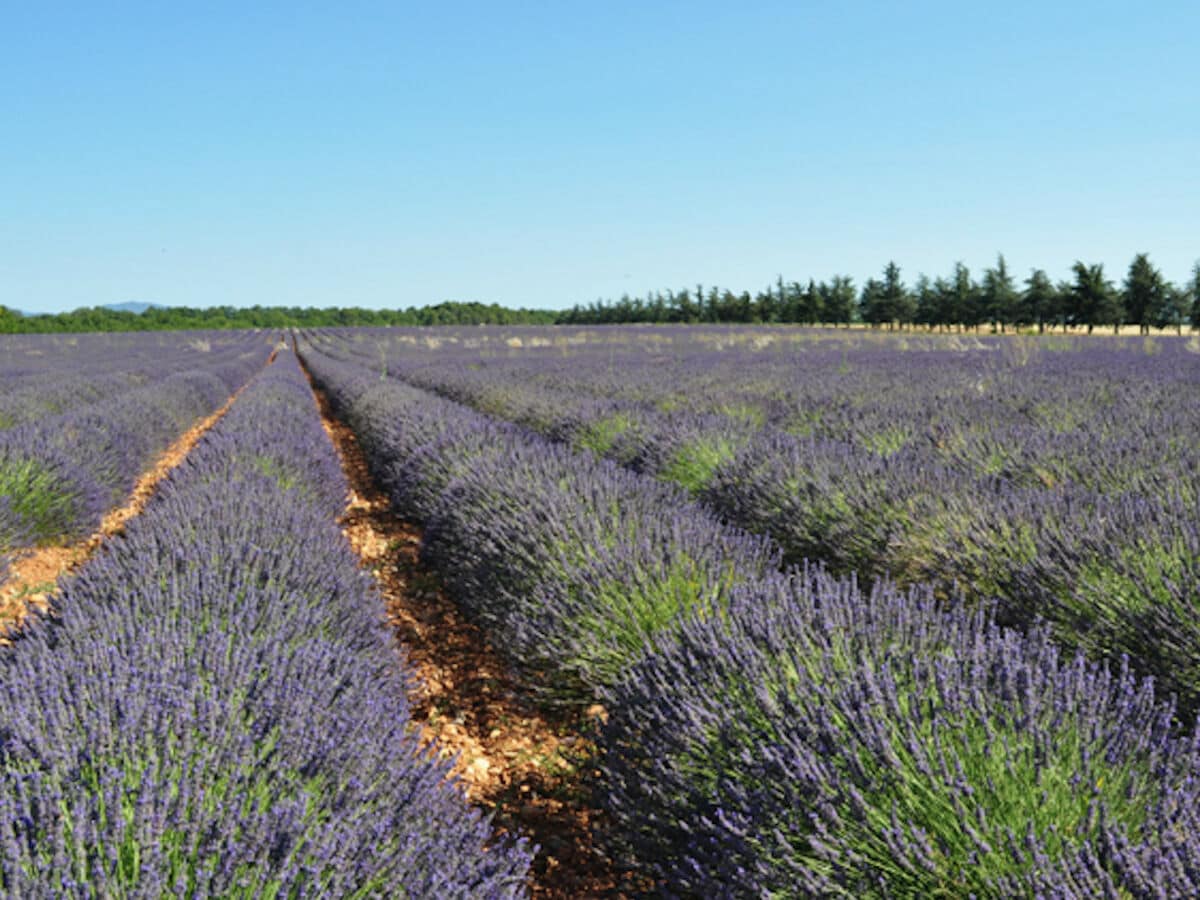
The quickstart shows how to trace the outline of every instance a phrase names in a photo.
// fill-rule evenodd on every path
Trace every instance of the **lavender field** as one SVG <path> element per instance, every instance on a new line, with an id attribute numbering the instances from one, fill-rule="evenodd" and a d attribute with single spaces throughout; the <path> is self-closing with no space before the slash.
<path id="1" fill-rule="evenodd" d="M 696 896 L 1191 896 L 1197 891 L 1195 713 L 1200 691 L 1200 514 L 1200 345 L 1189 339 L 990 338 L 775 329 L 474 329 L 456 331 L 318 331 L 304 334 L 300 352 L 358 432 L 399 509 L 425 524 L 425 551 L 469 613 L 500 638 L 512 662 L 547 701 L 568 704 L 599 698 L 611 712 L 600 743 L 599 803 L 610 813 L 610 851 L 659 878 L 665 894 Z"/>
<path id="2" fill-rule="evenodd" d="M 338 525 L 351 493 L 312 390 L 353 433 L 395 514 L 421 529 L 420 560 L 503 659 L 524 702 L 568 718 L 601 709 L 569 802 L 589 809 L 596 856 L 638 885 L 620 892 L 670 897 L 1185 897 L 1200 894 L 1200 350 L 1196 338 L 889 334 L 869 330 L 695 327 L 357 329 L 0 338 L 0 561 L 17 568 L 34 553 L 88 536 L 172 440 L 218 409 L 226 410 L 157 486 L 145 509 L 60 580 L 49 605 L 8 628 L 0 655 L 0 895 L 28 897 L 550 897 L 540 838 L 506 826 L 506 809 L 474 806 L 415 717 L 416 673 L 395 641 L 380 592 Z"/>

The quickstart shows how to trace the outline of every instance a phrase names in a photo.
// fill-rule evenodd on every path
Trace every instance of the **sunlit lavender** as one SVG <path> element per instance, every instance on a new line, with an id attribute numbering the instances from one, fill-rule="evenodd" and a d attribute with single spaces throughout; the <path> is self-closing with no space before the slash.
<path id="1" fill-rule="evenodd" d="M 478 329 L 445 333 L 334 331 L 309 334 L 304 357 L 368 446 L 373 467 L 404 511 L 427 524 L 425 555 L 446 575 L 461 606 L 499 635 L 534 689 L 570 703 L 601 697 L 610 717 L 600 740 L 597 798 L 611 816 L 606 831 L 612 854 L 655 878 L 665 896 L 1191 896 L 1198 887 L 1193 773 L 1198 741 L 1178 718 L 1171 694 L 1180 691 L 1186 724 L 1195 698 L 1196 522 L 1200 357 L 1181 341 L 984 340 L 713 329 L 615 329 L 573 333 Z M 621 643 L 630 604 L 651 586 L 692 600 L 660 605 Z"/>
<path id="2" fill-rule="evenodd" d="M 0 654 L 0 883 L 6 896 L 404 896 L 523 897 L 530 852 L 522 843 L 493 842 L 487 821 L 448 779 L 448 764 L 423 747 L 409 721 L 406 692 L 412 677 L 384 625 L 382 604 L 335 524 L 346 494 L 345 481 L 296 360 L 285 352 L 251 386 L 160 490 L 145 512 L 65 585 L 51 615 L 33 619 Z"/>

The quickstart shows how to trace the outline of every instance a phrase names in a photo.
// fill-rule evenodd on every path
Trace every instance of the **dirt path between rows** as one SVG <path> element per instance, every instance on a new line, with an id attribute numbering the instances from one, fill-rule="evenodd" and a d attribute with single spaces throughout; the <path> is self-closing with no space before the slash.
<path id="1" fill-rule="evenodd" d="M 395 515 L 385 494 L 376 487 L 354 432 L 334 416 L 324 392 L 313 386 L 326 431 L 337 449 L 353 493 L 340 523 L 350 543 L 379 584 L 397 639 L 422 682 L 412 700 L 414 720 L 445 757 L 457 755 L 455 769 L 471 802 L 495 814 L 494 825 L 503 830 L 526 834 L 542 848 L 535 859 L 530 887 L 534 897 L 555 898 L 623 897 L 638 893 L 593 846 L 592 829 L 600 813 L 589 806 L 588 780 L 595 774 L 587 765 L 593 748 L 588 736 L 602 711 L 595 707 L 582 715 L 554 717 L 532 705 L 480 630 L 466 620 L 419 558 L 420 530 Z"/>
<path id="2" fill-rule="evenodd" d="M 0 644 L 7 642 L 2 633 L 9 627 L 18 626 L 32 610 L 46 610 L 50 605 L 59 580 L 91 558 L 105 541 L 122 531 L 128 521 L 142 512 L 163 479 L 184 460 L 198 442 L 227 412 L 244 389 L 244 385 L 236 391 L 213 413 L 197 422 L 169 446 L 137 481 L 126 503 L 106 514 L 97 530 L 90 536 L 76 543 L 36 548 L 22 555 L 11 565 L 8 578 L 0 586 Z M 272 352 L 268 365 L 275 359 Z"/>

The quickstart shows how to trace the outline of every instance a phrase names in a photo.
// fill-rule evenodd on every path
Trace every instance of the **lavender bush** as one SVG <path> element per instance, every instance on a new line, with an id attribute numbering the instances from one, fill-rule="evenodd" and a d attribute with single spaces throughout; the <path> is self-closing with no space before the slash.
<path id="1" fill-rule="evenodd" d="M 1003 489 L 980 493 L 977 501 L 996 521 L 989 527 L 974 526 L 944 551 L 977 588 L 1003 598 L 999 613 L 1009 621 L 1022 622 L 1037 614 L 1050 618 L 1059 641 L 1085 649 L 1093 656 L 1128 654 L 1140 670 L 1153 674 L 1163 694 L 1176 693 L 1184 712 L 1192 716 L 1200 703 L 1200 663 L 1197 612 L 1200 607 L 1200 527 L 1196 501 L 1185 495 L 1186 483 L 1177 483 L 1175 491 L 1151 498 L 1137 493 L 1113 496 L 1081 491 L 1053 495 L 1037 490 Z"/>
<path id="2" fill-rule="evenodd" d="M 204 373 L 184 373 L 93 407 L 34 422 L 0 433 L 0 488 L 13 498 L 8 520 L 0 524 L 0 535 L 7 541 L 22 532 L 41 542 L 75 536 L 95 528 L 106 511 L 128 493 L 142 469 L 192 421 L 213 409 L 228 395 L 217 377 Z"/>
<path id="3" fill-rule="evenodd" d="M 306 354 L 305 361 L 318 384 L 325 390 L 334 407 L 359 438 L 374 473 L 399 513 L 424 521 L 432 516 L 448 484 L 488 456 L 528 436 L 522 431 L 504 423 L 499 424 L 427 392 L 374 376 L 356 365 L 339 363 L 322 355 Z"/>
<path id="4" fill-rule="evenodd" d="M 723 605 L 732 587 L 778 565 L 777 555 L 769 544 L 721 525 L 672 488 L 578 454 L 559 445 L 531 442 L 488 457 L 448 486 L 426 530 L 423 553 L 442 573 L 465 609 L 494 631 L 523 668 L 541 670 L 557 685 L 578 684 L 584 696 L 617 677 L 658 633 L 672 628 L 681 614 L 700 604 Z"/>
<path id="5" fill-rule="evenodd" d="M 1173 736 L 1171 706 L 1156 703 L 1150 683 L 1061 654 L 1041 631 L 1021 635 L 997 626 L 982 613 L 940 609 L 928 591 L 900 591 L 882 582 L 866 595 L 854 583 L 813 570 L 738 590 L 727 618 L 697 619 L 609 693 L 603 801 L 614 817 L 617 846 L 653 869 L 673 896 L 950 896 L 1191 897 L 1200 888 L 1195 739 Z"/>

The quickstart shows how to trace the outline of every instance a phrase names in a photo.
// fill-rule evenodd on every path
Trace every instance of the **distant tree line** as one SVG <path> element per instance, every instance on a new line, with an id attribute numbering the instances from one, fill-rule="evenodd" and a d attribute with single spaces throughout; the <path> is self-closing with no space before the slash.
<path id="1" fill-rule="evenodd" d="M 1137 325 L 1144 334 L 1151 328 L 1182 330 L 1187 326 L 1200 331 L 1200 261 L 1196 264 L 1186 285 L 1171 284 L 1142 252 L 1134 258 L 1120 286 L 1106 277 L 1102 264 L 1074 263 L 1070 280 L 1053 282 L 1043 269 L 1035 269 L 1019 284 L 1011 273 L 1002 254 L 977 280 L 963 263 L 957 263 L 949 275 L 931 279 L 922 273 L 912 285 L 906 284 L 895 261 L 858 289 L 850 276 L 836 275 L 827 281 L 785 281 L 782 277 L 756 293 L 704 285 L 576 306 L 566 311 L 511 309 L 492 303 L 446 301 L 433 306 L 378 310 L 350 307 L 317 309 L 292 306 L 214 307 L 153 307 L 140 314 L 94 306 L 59 314 L 23 316 L 0 304 L 0 333 L 20 333 L 353 326 L 516 325 L 652 323 L 785 323 L 844 325 L 857 322 L 888 329 L 922 326 L 939 330 L 989 330 L 1071 328 Z"/>
<path id="2" fill-rule="evenodd" d="M 253 306 L 248 308 L 220 306 L 201 309 L 184 307 L 152 307 L 141 313 L 113 310 L 102 307 L 82 308 L 67 313 L 23 316 L 0 305 L 0 333 L 42 333 L 73 332 L 352 326 L 404 326 L 493 324 L 506 325 L 529 324 L 554 324 L 560 313 L 548 310 L 510 309 L 494 304 L 448 301 L 429 307 L 387 310 L 375 310 L 353 307 L 318 309 L 314 308 Z"/>
<path id="3" fill-rule="evenodd" d="M 889 261 L 878 278 L 871 278 L 858 290 L 849 276 L 839 275 L 828 281 L 786 282 L 781 278 L 756 294 L 700 285 L 694 288 L 578 305 L 559 316 L 558 323 L 569 324 L 694 322 L 699 323 L 790 323 L 840 325 L 858 322 L 889 329 L 922 326 L 940 330 L 978 330 L 985 327 L 1002 333 L 1011 328 L 1045 330 L 1054 328 L 1085 327 L 1090 334 L 1095 327 L 1137 325 L 1144 334 L 1151 328 L 1182 330 L 1187 325 L 1200 330 L 1200 261 L 1196 264 L 1186 285 L 1170 284 L 1144 253 L 1136 255 L 1121 286 L 1106 278 L 1102 264 L 1074 263 L 1071 279 L 1054 283 L 1043 269 L 1035 269 L 1018 285 L 1002 254 L 977 280 L 963 263 L 957 263 L 950 275 L 931 279 L 922 273 L 911 287 L 903 281 L 898 264 Z"/>

